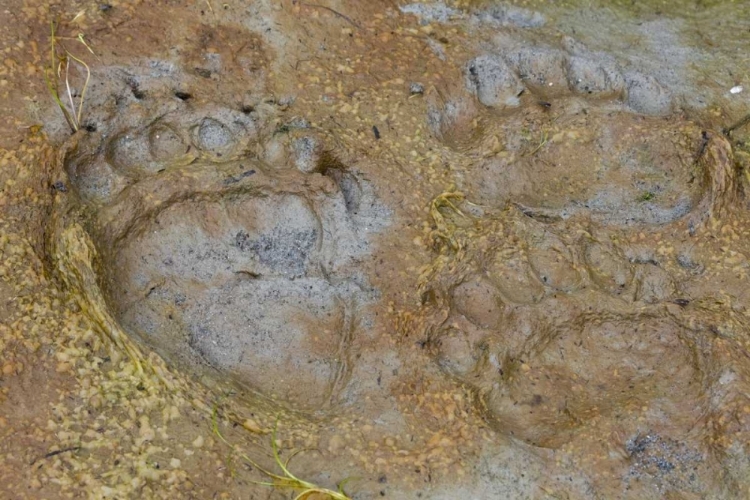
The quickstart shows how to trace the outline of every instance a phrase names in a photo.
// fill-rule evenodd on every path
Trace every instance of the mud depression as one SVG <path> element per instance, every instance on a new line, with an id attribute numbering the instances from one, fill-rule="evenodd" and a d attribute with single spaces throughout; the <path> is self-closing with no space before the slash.
<path id="1" fill-rule="evenodd" d="M 750 496 L 750 214 L 747 197 L 750 83 L 747 6 L 733 3 L 610 5 L 474 2 L 440 3 L 340 2 L 327 5 L 290 1 L 186 5 L 175 8 L 88 5 L 76 24 L 61 6 L 58 33 L 91 32 L 90 84 L 72 80 L 86 112 L 72 136 L 58 108 L 44 103 L 44 130 L 57 152 L 36 177 L 48 201 L 40 216 L 8 216 L 19 236 L 45 228 L 35 247 L 50 287 L 59 287 L 74 349 L 52 341 L 44 351 L 70 365 L 73 416 L 54 420 L 56 461 L 39 467 L 22 490 L 30 498 L 85 492 L 93 497 L 284 498 L 305 486 L 282 478 L 281 463 L 309 483 L 309 498 L 615 498 L 732 499 Z M 109 449 L 99 435 L 128 444 Z M 122 35 L 129 38 L 127 54 L 117 46 Z M 10 425 L 24 426 L 23 416 L 10 417 Z"/>

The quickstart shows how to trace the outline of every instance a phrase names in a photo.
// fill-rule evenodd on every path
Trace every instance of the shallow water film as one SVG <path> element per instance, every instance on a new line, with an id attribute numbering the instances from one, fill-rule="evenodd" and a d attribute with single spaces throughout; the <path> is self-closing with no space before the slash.
<path id="1" fill-rule="evenodd" d="M 0 272 L 0 497 L 12 499 L 100 498 L 407 499 L 744 499 L 750 496 L 750 3 L 738 1 L 500 1 L 286 0 L 62 1 L 8 0 L 0 8 Z"/>

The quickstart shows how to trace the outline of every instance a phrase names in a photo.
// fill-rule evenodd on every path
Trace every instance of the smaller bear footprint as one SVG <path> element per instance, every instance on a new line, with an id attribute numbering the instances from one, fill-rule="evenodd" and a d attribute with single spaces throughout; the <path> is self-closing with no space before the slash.
<path id="1" fill-rule="evenodd" d="M 459 249 L 452 258 L 436 260 L 434 270 L 423 277 L 421 293 L 444 311 L 434 317 L 446 317 L 431 340 L 435 361 L 446 374 L 473 388 L 479 396 L 479 407 L 497 431 L 539 446 L 557 448 L 567 442 L 592 414 L 616 410 L 627 404 L 659 404 L 664 412 L 676 412 L 674 418 L 698 418 L 702 375 L 695 335 L 666 314 L 662 307 L 675 300 L 676 284 L 655 259 L 647 259 L 612 239 L 605 233 L 593 234 L 560 224 L 541 223 L 513 206 L 498 214 L 485 214 L 473 224 L 466 223 L 467 214 L 443 207 L 444 222 L 437 237 Z M 673 398 L 675 386 L 685 389 L 677 400 Z"/>

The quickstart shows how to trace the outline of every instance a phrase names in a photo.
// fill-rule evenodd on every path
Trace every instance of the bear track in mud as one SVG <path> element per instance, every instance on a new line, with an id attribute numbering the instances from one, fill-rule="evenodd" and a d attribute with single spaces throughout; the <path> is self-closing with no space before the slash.
<path id="1" fill-rule="evenodd" d="M 278 121 L 272 109 L 289 105 L 289 99 L 248 96 L 229 105 L 199 92 L 211 86 L 173 84 L 162 93 L 142 75 L 129 103 L 69 141 L 65 166 L 81 200 L 80 213 L 101 255 L 100 285 L 119 324 L 172 362 L 229 377 L 294 409 L 350 412 L 356 431 L 364 414 L 375 426 L 359 456 L 366 467 L 403 463 L 408 478 L 421 458 L 417 481 L 428 481 L 453 465 L 473 467 L 467 480 L 485 492 L 517 487 L 512 473 L 537 469 L 544 478 L 551 460 L 566 454 L 588 457 L 595 441 L 609 447 L 614 481 L 652 477 L 647 486 L 713 492 L 715 461 L 726 460 L 712 440 L 725 417 L 717 404 L 743 389 L 725 358 L 705 339 L 732 333 L 708 314 L 714 289 L 695 285 L 712 259 L 683 240 L 666 250 L 657 237 L 665 231 L 667 244 L 714 223 L 736 199 L 738 181 L 729 144 L 721 135 L 678 114 L 679 100 L 653 79 L 618 66 L 614 58 L 587 50 L 569 38 L 558 44 L 522 43 L 515 32 L 504 48 L 463 58 L 450 89 L 436 103 L 435 81 L 396 90 L 394 100 L 410 102 L 418 124 L 428 103 L 428 123 L 438 141 L 405 138 L 400 154 L 416 156 L 400 170 L 411 179 L 392 192 L 390 184 L 404 180 L 387 160 L 367 168 L 373 184 L 356 168 L 356 158 L 396 145 L 397 119 L 363 127 L 348 120 L 339 130 L 360 134 L 347 145 L 347 159 L 329 141 L 321 114 Z M 463 194 L 434 204 L 433 249 L 424 244 L 430 227 L 422 212 L 431 198 L 453 182 Z M 396 229 L 371 250 L 369 233 L 377 232 L 390 217 L 374 196 L 374 184 L 393 206 Z M 314 431 L 343 464 L 351 459 L 334 426 Z M 433 167 L 423 167 L 418 144 L 430 146 L 445 168 L 432 182 Z M 423 307 L 414 314 L 417 275 L 434 256 L 432 271 L 421 280 Z M 379 87 L 344 96 L 363 104 L 380 100 Z M 334 95 L 316 95 L 304 105 L 328 110 Z M 369 346 L 352 345 L 369 335 L 378 339 Z M 383 313 L 372 322 L 364 303 Z M 220 58 L 200 56 L 195 62 L 215 64 Z M 200 67 L 199 79 L 221 69 Z M 434 494 L 454 477 L 432 484 Z M 368 278 L 383 288 L 383 298 L 368 283 Z M 538 486 L 532 482 L 517 488 L 528 492 Z M 373 249 L 379 260 L 367 263 Z"/>
<path id="2" fill-rule="evenodd" d="M 377 296 L 356 265 L 368 252 L 368 233 L 385 224 L 387 216 L 365 181 L 321 146 L 321 140 L 304 131 L 274 163 L 259 158 L 261 149 L 280 132 L 265 132 L 259 116 L 216 105 L 202 107 L 162 105 L 160 110 L 127 112 L 70 144 L 65 167 L 84 205 L 97 208 L 94 236 L 103 259 L 102 286 L 116 318 L 130 332 L 170 360 L 195 367 L 204 366 L 228 376 L 270 398 L 300 409 L 320 409 L 332 403 L 349 376 L 349 345 L 362 319 L 358 316 L 360 307 Z"/>
<path id="3" fill-rule="evenodd" d="M 712 410 L 705 397 L 724 383 L 711 367 L 717 363 L 706 339 L 713 335 L 708 327 L 684 312 L 692 307 L 684 292 L 700 273 L 695 264 L 660 252 L 658 243 L 647 236 L 661 230 L 686 226 L 690 231 L 718 217 L 736 200 L 739 181 L 727 139 L 679 116 L 660 117 L 673 109 L 670 95 L 654 80 L 635 73 L 622 73 L 612 57 L 589 53 L 568 37 L 561 48 L 530 44 L 520 47 L 506 39 L 502 50 L 477 56 L 465 65 L 464 81 L 454 84 L 451 96 L 433 100 L 428 119 L 437 137 L 457 153 L 475 160 L 456 177 L 459 192 L 443 194 L 432 203 L 436 258 L 422 279 L 421 294 L 434 322 L 429 329 L 432 357 L 445 374 L 476 391 L 476 405 L 498 433 L 542 448 L 560 449 L 600 418 L 610 418 L 617 433 L 630 433 L 630 445 L 680 441 L 683 451 L 664 459 L 673 480 L 697 492 L 712 480 L 692 473 L 704 467 L 698 451 L 712 446 L 702 437 L 711 431 L 704 417 Z M 657 433 L 663 421 L 675 429 L 692 428 L 688 434 Z M 653 457 L 640 462 L 641 471 L 654 467 Z M 634 420 L 632 414 L 648 407 L 649 416 Z M 628 451 L 637 460 L 641 451 Z"/>

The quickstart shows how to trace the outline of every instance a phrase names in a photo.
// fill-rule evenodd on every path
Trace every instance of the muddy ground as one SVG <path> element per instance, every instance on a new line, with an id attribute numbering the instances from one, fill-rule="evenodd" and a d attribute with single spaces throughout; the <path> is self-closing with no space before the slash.
<path id="1" fill-rule="evenodd" d="M 0 495 L 4 498 L 292 498 L 308 490 L 308 498 L 555 499 L 738 499 L 750 497 L 750 208 L 747 195 L 750 178 L 750 7 L 746 2 L 509 2 L 283 1 L 48 2 L 9 0 L 0 7 L 0 253 Z"/>

